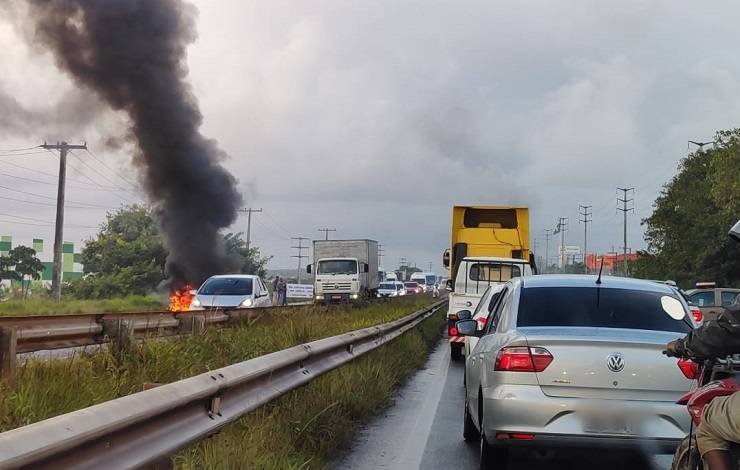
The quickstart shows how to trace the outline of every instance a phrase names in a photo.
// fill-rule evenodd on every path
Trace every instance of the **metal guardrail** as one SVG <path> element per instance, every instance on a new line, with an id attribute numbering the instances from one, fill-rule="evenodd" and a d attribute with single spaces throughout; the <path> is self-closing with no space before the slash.
<path id="1" fill-rule="evenodd" d="M 275 312 L 298 309 L 307 305 L 280 306 L 250 309 L 212 310 L 181 312 L 161 311 L 90 314 L 75 314 L 32 316 L 16 316 L 0 317 L 0 328 L 14 329 L 16 338 L 15 353 L 23 353 L 64 348 L 87 346 L 105 343 L 119 331 L 121 321 L 131 322 L 125 326 L 131 329 L 134 337 L 165 336 L 190 333 L 194 329 L 209 325 L 221 325 L 240 321 L 267 312 Z"/>
<path id="2" fill-rule="evenodd" d="M 396 338 L 439 310 L 447 301 L 441 300 L 428 307 L 395 321 L 307 343 L 83 409 L 0 434 L 0 469 L 30 468 L 39 469 L 73 468 L 80 469 L 100 469 L 135 468 L 156 463 L 189 445 L 214 434 L 243 415 L 312 380 Z"/>

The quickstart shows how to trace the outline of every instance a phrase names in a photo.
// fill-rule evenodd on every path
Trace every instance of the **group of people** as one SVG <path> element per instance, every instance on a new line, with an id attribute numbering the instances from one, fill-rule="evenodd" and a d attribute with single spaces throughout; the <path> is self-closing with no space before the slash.
<path id="1" fill-rule="evenodd" d="M 285 279 L 279 276 L 276 276 L 273 282 L 273 302 L 272 302 L 274 306 L 282 306 L 287 305 L 287 284 Z"/>

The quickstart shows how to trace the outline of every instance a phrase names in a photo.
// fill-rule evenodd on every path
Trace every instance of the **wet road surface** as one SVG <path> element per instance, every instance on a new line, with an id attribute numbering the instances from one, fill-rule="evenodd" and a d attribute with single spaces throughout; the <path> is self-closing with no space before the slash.
<path id="1" fill-rule="evenodd" d="M 465 443 L 462 438 L 464 396 L 463 383 L 463 361 L 451 361 L 446 340 L 442 340 L 431 355 L 425 367 L 418 372 L 398 391 L 391 404 L 357 432 L 352 443 L 330 468 L 337 470 L 413 469 L 434 470 L 465 470 L 478 468 L 478 443 Z M 585 469 L 604 470 L 628 468 L 632 470 L 644 469 L 665 470 L 670 468 L 671 456 L 652 456 L 646 461 L 635 461 L 634 456 L 607 452 L 583 452 L 564 451 L 540 455 L 522 452 L 510 454 L 507 468 L 517 470 L 535 470 Z"/>

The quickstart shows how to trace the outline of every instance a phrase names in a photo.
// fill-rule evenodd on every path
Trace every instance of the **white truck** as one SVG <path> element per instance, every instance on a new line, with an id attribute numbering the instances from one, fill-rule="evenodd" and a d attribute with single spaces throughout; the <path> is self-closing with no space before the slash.
<path id="1" fill-rule="evenodd" d="M 376 241 L 367 239 L 355 240 L 313 240 L 313 264 L 307 265 L 307 273 L 314 273 L 314 301 L 319 302 L 348 302 L 364 298 L 371 298 L 375 296 L 378 286 L 378 245 Z"/>
<path id="2" fill-rule="evenodd" d="M 459 317 L 459 312 L 467 310 L 472 313 L 483 295 L 490 285 L 504 283 L 515 277 L 533 275 L 533 269 L 529 262 L 523 259 L 494 257 L 464 257 L 459 264 L 455 280 L 448 298 L 448 322 L 452 328 Z M 451 355 L 454 360 L 461 357 L 465 338 L 448 333 L 451 346 Z"/>

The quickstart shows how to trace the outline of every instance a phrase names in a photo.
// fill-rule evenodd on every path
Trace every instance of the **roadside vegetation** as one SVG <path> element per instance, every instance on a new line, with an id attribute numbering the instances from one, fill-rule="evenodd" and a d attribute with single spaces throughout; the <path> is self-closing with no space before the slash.
<path id="1" fill-rule="evenodd" d="M 357 360 L 325 375 L 242 418 L 212 438 L 203 441 L 173 458 L 175 468 L 190 470 L 204 468 L 298 469 L 323 469 L 344 445 L 349 443 L 360 424 L 388 404 L 395 390 L 402 381 L 423 365 L 430 351 L 439 339 L 445 322 L 444 314 L 438 313 L 395 340 Z"/>
<path id="2" fill-rule="evenodd" d="M 630 265 L 632 276 L 654 279 L 672 279 L 684 287 L 690 287 L 698 280 L 711 280 L 722 286 L 740 286 L 740 248 L 728 238 L 727 232 L 737 220 L 740 213 L 740 129 L 717 132 L 714 139 L 714 146 L 703 151 L 693 152 L 681 161 L 676 175 L 664 185 L 661 193 L 654 203 L 654 212 L 643 221 L 648 249 L 640 253 L 641 258 Z"/>
<path id="3" fill-rule="evenodd" d="M 152 310 L 160 310 L 168 308 L 161 297 L 152 295 L 146 296 L 138 295 L 129 296 L 111 299 L 63 299 L 60 303 L 47 298 L 21 299 L 12 299 L 0 302 L 0 316 L 72 314 L 83 313 L 99 313 Z"/>
<path id="4" fill-rule="evenodd" d="M 254 320 L 232 328 L 210 329 L 201 334 L 167 339 L 151 339 L 133 343 L 131 351 L 119 355 L 109 351 L 82 352 L 67 360 L 47 360 L 33 357 L 18 367 L 14 383 L 0 382 L 0 432 L 140 391 L 145 383 L 167 383 L 313 340 L 394 320 L 430 304 L 432 299 L 425 296 L 411 296 L 391 301 L 344 308 L 310 307 L 300 312 L 288 315 L 266 313 Z"/>

